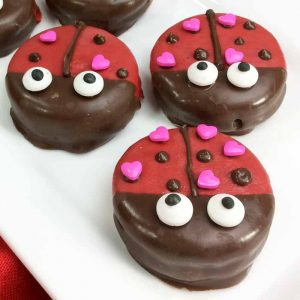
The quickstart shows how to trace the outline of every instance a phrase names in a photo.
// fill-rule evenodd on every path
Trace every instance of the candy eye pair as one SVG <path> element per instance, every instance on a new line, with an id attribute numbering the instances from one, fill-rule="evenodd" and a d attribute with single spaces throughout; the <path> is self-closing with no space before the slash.
<path id="1" fill-rule="evenodd" d="M 93 71 L 86 71 L 78 74 L 75 78 L 73 82 L 73 86 L 76 92 L 80 95 L 86 97 L 92 97 L 97 95 L 103 90 L 104 86 L 104 81 L 101 75 Z M 24 86 L 28 91 L 33 92 L 37 92 L 42 91 L 49 87 L 52 82 L 53 78 L 51 72 L 45 68 L 41 67 L 36 67 L 28 70 L 24 75 L 22 81 Z"/>
<path id="2" fill-rule="evenodd" d="M 237 226 L 243 221 L 245 214 L 245 208 L 241 201 L 237 198 L 228 194 L 217 194 L 208 200 L 207 211 L 208 215 L 211 220 L 218 225 L 228 228 Z M 159 219 L 167 225 L 177 227 L 187 224 L 191 219 L 193 215 L 193 205 L 189 198 L 179 193 L 170 193 L 162 196 L 158 201 L 156 207 L 156 211 Z"/>
<path id="3" fill-rule="evenodd" d="M 245 62 L 238 62 L 231 65 L 230 66 L 227 71 L 227 77 L 229 81 L 234 85 L 240 88 L 249 88 L 256 84 L 258 80 L 259 75 L 257 69 L 253 66 Z M 192 64 L 189 68 L 187 72 L 188 78 L 193 84 L 200 86 L 208 86 L 216 82 L 218 75 L 218 70 L 215 65 L 210 62 L 206 61 L 200 61 Z"/>

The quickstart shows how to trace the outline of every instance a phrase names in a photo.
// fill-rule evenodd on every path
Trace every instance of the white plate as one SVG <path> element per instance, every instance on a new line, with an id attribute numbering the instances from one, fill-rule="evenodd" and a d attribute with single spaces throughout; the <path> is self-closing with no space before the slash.
<path id="1" fill-rule="evenodd" d="M 209 299 L 299 299 L 300 291 L 299 285 L 300 251 L 299 237 L 300 221 L 300 202 L 298 192 L 300 165 L 299 161 L 300 97 L 299 89 L 300 51 L 298 1 L 286 0 L 282 5 L 280 1 L 261 0 L 243 1 L 230 0 L 214 1 L 180 0 L 154 0 L 153 5 L 135 26 L 121 36 L 135 54 L 140 66 L 145 95 L 142 108 L 125 130 L 105 146 L 85 155 L 74 155 L 58 151 L 46 151 L 35 148 L 16 131 L 9 116 L 9 101 L 5 91 L 4 79 L 9 57 L 0 60 L 0 184 L 1 188 L 0 203 L 0 233 L 55 299 L 115 299 L 119 297 L 123 299 Z M 115 163 L 127 147 L 159 125 L 172 126 L 155 104 L 150 85 L 149 64 L 150 52 L 155 41 L 164 30 L 181 19 L 199 13 L 204 13 L 207 8 L 213 8 L 220 12 L 231 12 L 248 17 L 262 24 L 273 32 L 280 41 L 287 58 L 289 66 L 288 92 L 283 105 L 276 115 L 259 127 L 252 134 L 238 138 L 253 150 L 262 161 L 269 172 L 276 195 L 276 213 L 270 237 L 263 251 L 246 280 L 236 287 L 224 290 L 204 292 L 190 292 L 173 288 L 150 275 L 137 265 L 127 253 L 114 228 L 112 217 L 111 179 Z M 48 13 L 44 3 L 39 2 L 44 14 L 43 22 L 37 26 L 35 33 L 58 24 Z"/>

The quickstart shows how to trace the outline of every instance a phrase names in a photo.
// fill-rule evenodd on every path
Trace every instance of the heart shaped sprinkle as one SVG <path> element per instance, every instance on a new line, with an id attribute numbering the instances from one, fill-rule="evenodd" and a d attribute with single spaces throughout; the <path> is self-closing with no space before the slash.
<path id="1" fill-rule="evenodd" d="M 150 133 L 149 138 L 152 142 L 165 142 L 169 141 L 170 138 L 168 129 L 166 127 L 162 126 L 160 126 L 154 131 Z"/>
<path id="2" fill-rule="evenodd" d="M 131 181 L 135 181 L 138 180 L 142 172 L 142 163 L 139 161 L 136 161 L 132 162 L 126 162 L 121 165 L 121 169 L 122 173 L 125 177 Z"/>
<path id="3" fill-rule="evenodd" d="M 94 57 L 92 61 L 92 70 L 97 71 L 108 69 L 110 66 L 110 61 L 103 56 L 104 55 L 99 54 Z"/>
<path id="4" fill-rule="evenodd" d="M 218 19 L 219 24 L 220 24 L 226 27 L 232 27 L 236 25 L 236 15 L 232 14 L 224 14 L 226 15 L 219 16 Z"/>
<path id="5" fill-rule="evenodd" d="M 197 185 L 199 188 L 208 189 L 215 189 L 219 187 L 220 183 L 220 179 L 216 176 L 214 175 L 213 171 L 209 170 L 205 170 L 201 172 L 198 178 Z"/>
<path id="6" fill-rule="evenodd" d="M 225 143 L 224 148 L 224 155 L 230 157 L 234 157 L 243 155 L 246 151 L 246 150 L 245 146 L 242 145 L 237 142 L 232 140 Z"/>
<path id="7" fill-rule="evenodd" d="M 207 140 L 211 139 L 217 135 L 218 131 L 216 127 L 214 126 L 210 126 L 203 124 L 201 124 L 197 126 L 197 133 L 200 138 L 204 140 Z"/>
<path id="8" fill-rule="evenodd" d="M 183 24 L 183 29 L 187 31 L 196 32 L 198 32 L 199 31 L 201 27 L 201 23 L 199 19 L 197 18 L 193 18 L 183 21 L 182 26 Z"/>
<path id="9" fill-rule="evenodd" d="M 57 35 L 55 31 L 51 30 L 46 32 L 45 32 L 39 35 L 39 40 L 44 43 L 54 43 L 57 39 Z"/>
<path id="10" fill-rule="evenodd" d="M 174 67 L 176 65 L 176 61 L 174 55 L 170 52 L 166 52 L 168 51 L 164 52 L 163 51 L 162 55 L 157 58 L 157 64 L 162 67 Z"/>
<path id="11" fill-rule="evenodd" d="M 244 57 L 244 53 L 240 51 L 238 51 L 233 48 L 229 48 L 225 50 L 225 57 L 226 63 L 230 65 L 237 62 L 241 62 L 242 61 Z"/>

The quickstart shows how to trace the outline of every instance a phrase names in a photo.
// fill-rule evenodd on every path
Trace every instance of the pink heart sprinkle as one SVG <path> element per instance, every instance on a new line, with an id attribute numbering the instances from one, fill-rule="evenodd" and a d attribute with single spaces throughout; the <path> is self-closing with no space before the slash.
<path id="1" fill-rule="evenodd" d="M 157 64 L 162 67 L 174 67 L 176 65 L 176 61 L 174 55 L 170 52 L 163 52 L 162 55 L 157 58 Z"/>
<path id="2" fill-rule="evenodd" d="M 201 172 L 198 178 L 197 185 L 199 188 L 208 189 L 215 189 L 219 187 L 220 183 L 220 179 L 216 176 L 214 175 L 213 171 L 209 170 L 205 170 Z"/>
<path id="3" fill-rule="evenodd" d="M 56 41 L 57 39 L 57 35 L 55 31 L 51 30 L 52 31 L 48 31 L 41 34 L 39 36 L 40 41 L 44 43 L 52 43 Z"/>
<path id="4" fill-rule="evenodd" d="M 225 143 L 224 148 L 224 155 L 230 157 L 240 156 L 244 154 L 246 151 L 246 150 L 245 146 L 242 145 L 237 142 L 232 140 Z"/>
<path id="5" fill-rule="evenodd" d="M 152 142 L 165 142 L 169 141 L 170 138 L 168 129 L 166 127 L 162 126 L 160 126 L 154 131 L 150 133 L 149 138 Z"/>
<path id="6" fill-rule="evenodd" d="M 244 57 L 244 53 L 240 51 L 238 51 L 233 48 L 229 48 L 225 50 L 225 59 L 227 63 L 228 64 L 230 65 L 237 62 L 241 62 L 242 61 Z"/>
<path id="7" fill-rule="evenodd" d="M 123 175 L 131 181 L 137 181 L 140 176 L 142 172 L 142 163 L 139 161 L 135 161 L 133 162 L 126 162 L 121 165 L 121 170 Z"/>
<path id="8" fill-rule="evenodd" d="M 232 14 L 226 14 L 218 17 L 218 22 L 222 25 L 228 27 L 232 27 L 236 25 L 236 15 Z"/>
<path id="9" fill-rule="evenodd" d="M 92 70 L 96 71 L 108 69 L 110 66 L 110 61 L 103 56 L 104 55 L 99 54 L 94 57 L 92 61 Z"/>
<path id="10" fill-rule="evenodd" d="M 197 18 L 193 18 L 183 21 L 182 26 L 183 24 L 183 29 L 187 31 L 196 32 L 198 32 L 199 31 L 201 27 L 201 23 L 199 19 Z"/>
<path id="11" fill-rule="evenodd" d="M 204 124 L 199 124 L 197 128 L 197 133 L 200 138 L 204 140 L 208 140 L 211 139 L 217 135 L 218 131 L 218 129 L 214 126 L 208 126 Z"/>

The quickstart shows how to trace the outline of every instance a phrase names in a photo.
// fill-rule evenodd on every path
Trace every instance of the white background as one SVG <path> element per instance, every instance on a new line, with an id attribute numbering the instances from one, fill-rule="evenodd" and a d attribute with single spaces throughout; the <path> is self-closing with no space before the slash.
<path id="1" fill-rule="evenodd" d="M 172 300 L 197 299 L 270 299 L 275 300 L 300 299 L 300 244 L 299 240 L 300 220 L 300 201 L 299 197 L 300 173 L 299 153 L 300 105 L 299 81 L 300 59 L 300 17 L 298 1 L 258 0 L 245 1 L 227 0 L 217 1 L 201 0 L 154 0 L 153 4 L 137 24 L 120 37 L 133 51 L 139 63 L 145 95 L 142 108 L 125 130 L 105 146 L 85 155 L 75 155 L 59 151 L 46 151 L 35 148 L 16 131 L 9 116 L 9 102 L 5 89 L 4 81 L 7 65 L 11 56 L 0 60 L 0 233 L 53 297 L 61 300 L 92 299 L 168 299 Z M 276 213 L 270 237 L 262 253 L 256 261 L 248 277 L 238 286 L 224 290 L 204 292 L 190 292 L 173 288 L 150 275 L 134 262 L 127 253 L 114 228 L 112 216 L 111 178 L 115 164 L 121 155 L 132 143 L 146 135 L 159 125 L 172 126 L 156 105 L 152 94 L 148 67 L 151 48 L 161 33 L 170 26 L 186 17 L 205 12 L 208 7 L 220 12 L 230 12 L 250 18 L 268 28 L 279 40 L 286 55 L 289 74 L 287 95 L 281 108 L 274 116 L 249 135 L 238 138 L 260 158 L 270 175 L 276 198 Z M 49 14 L 43 1 L 38 1 L 43 12 L 43 22 L 36 27 L 35 33 L 58 24 Z"/>

